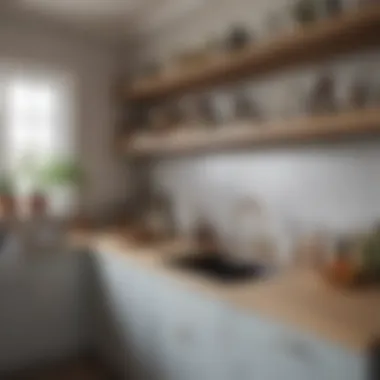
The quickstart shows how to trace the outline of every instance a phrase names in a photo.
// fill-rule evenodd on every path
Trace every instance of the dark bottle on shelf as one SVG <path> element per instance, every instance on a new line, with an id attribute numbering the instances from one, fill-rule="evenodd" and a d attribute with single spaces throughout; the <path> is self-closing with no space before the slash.
<path id="1" fill-rule="evenodd" d="M 229 34 L 227 42 L 228 44 L 228 49 L 231 50 L 235 50 L 243 48 L 248 45 L 251 40 L 251 37 L 249 33 L 245 27 L 241 26 L 236 26 L 234 27 L 233 27 Z"/>

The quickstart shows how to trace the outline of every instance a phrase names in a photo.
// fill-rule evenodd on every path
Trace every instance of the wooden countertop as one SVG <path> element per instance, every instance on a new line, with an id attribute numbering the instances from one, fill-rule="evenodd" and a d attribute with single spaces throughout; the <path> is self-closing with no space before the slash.
<path id="1" fill-rule="evenodd" d="M 96 236 L 76 238 L 76 242 L 80 241 L 94 249 L 110 252 L 110 254 L 120 254 L 150 270 L 162 272 L 176 280 L 193 289 L 217 298 L 239 309 L 251 312 L 256 314 L 307 332 L 323 339 L 357 351 L 364 351 L 373 340 L 380 337 L 380 289 L 350 290 L 336 288 L 325 282 L 318 273 L 307 269 L 295 268 L 286 270 L 267 279 L 239 284 L 226 284 L 215 282 L 204 277 L 173 269 L 166 265 L 163 259 L 188 252 L 191 246 L 183 242 L 173 242 L 154 247 L 145 247 L 137 246 L 129 241 L 115 234 L 96 234 Z"/>

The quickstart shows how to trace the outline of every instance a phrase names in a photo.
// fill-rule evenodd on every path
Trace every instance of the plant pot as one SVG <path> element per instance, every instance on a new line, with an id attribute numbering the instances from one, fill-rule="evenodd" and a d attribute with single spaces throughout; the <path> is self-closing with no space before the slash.
<path id="1" fill-rule="evenodd" d="M 31 216 L 35 216 L 44 215 L 47 213 L 48 207 L 48 202 L 47 198 L 45 194 L 37 193 L 32 195 L 31 195 L 29 199 L 29 212 Z"/>
<path id="2" fill-rule="evenodd" d="M 1 216 L 5 218 L 14 216 L 16 212 L 16 201 L 13 195 L 0 195 L 0 212 Z"/>

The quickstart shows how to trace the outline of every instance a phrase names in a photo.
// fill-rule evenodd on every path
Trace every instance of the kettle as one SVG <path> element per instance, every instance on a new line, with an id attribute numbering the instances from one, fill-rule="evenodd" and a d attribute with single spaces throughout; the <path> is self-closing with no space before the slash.
<path id="1" fill-rule="evenodd" d="M 252 262 L 270 265 L 274 265 L 279 263 L 279 252 L 278 242 L 275 235 L 274 227 L 271 222 L 268 214 L 266 210 L 260 202 L 253 198 L 244 198 L 238 202 L 234 210 L 233 217 L 231 218 L 234 222 L 235 230 L 235 240 L 234 244 L 236 251 L 234 249 L 234 258 L 241 261 L 252 263 Z"/>

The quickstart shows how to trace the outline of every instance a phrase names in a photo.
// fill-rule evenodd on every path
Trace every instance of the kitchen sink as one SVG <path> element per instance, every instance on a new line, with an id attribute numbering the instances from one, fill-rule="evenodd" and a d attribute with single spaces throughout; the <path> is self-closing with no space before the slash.
<path id="1" fill-rule="evenodd" d="M 218 254 L 209 254 L 205 255 L 193 254 L 192 254 L 169 260 L 169 265 L 179 269 L 206 276 L 215 280 L 222 282 L 230 282 L 228 283 L 240 282 L 262 278 L 268 275 L 269 271 L 267 266 L 259 264 L 237 262 L 228 258 L 224 255 Z"/>

